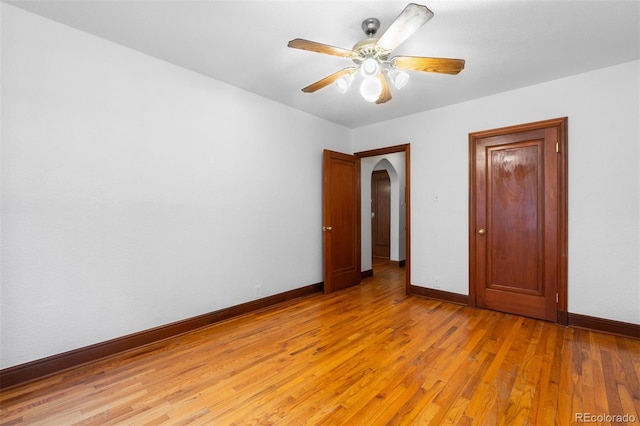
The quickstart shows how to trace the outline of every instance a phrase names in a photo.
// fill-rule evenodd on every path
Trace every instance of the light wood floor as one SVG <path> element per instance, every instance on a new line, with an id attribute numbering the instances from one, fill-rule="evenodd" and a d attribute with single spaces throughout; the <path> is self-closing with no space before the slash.
<path id="1" fill-rule="evenodd" d="M 404 295 L 404 270 L 388 266 L 376 269 L 376 274 L 357 287 L 330 295 L 316 295 L 240 317 L 158 344 L 0 393 L 1 425 L 207 424 L 216 425 L 246 424 L 327 425 L 427 424 L 528 425 L 575 424 L 576 414 L 633 416 L 640 419 L 640 341 L 560 326 L 536 320 Z"/>

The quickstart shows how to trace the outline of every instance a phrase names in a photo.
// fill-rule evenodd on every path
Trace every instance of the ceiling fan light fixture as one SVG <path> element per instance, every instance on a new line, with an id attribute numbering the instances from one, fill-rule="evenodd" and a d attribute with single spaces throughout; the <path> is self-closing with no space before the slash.
<path id="1" fill-rule="evenodd" d="M 365 101 L 370 102 L 376 102 L 379 98 L 382 92 L 382 84 L 377 77 L 370 77 L 363 80 L 360 86 L 360 92 Z"/>
<path id="2" fill-rule="evenodd" d="M 360 72 L 362 76 L 366 79 L 367 78 L 375 77 L 378 73 L 380 69 L 380 63 L 374 57 L 369 57 L 363 61 L 360 66 Z"/>
<path id="3" fill-rule="evenodd" d="M 409 74 L 403 71 L 398 70 L 393 68 L 389 70 L 388 75 L 392 83 L 396 89 L 402 89 L 406 85 L 409 80 Z"/>
<path id="4" fill-rule="evenodd" d="M 347 74 L 349 75 L 345 75 L 340 78 L 334 83 L 337 89 L 340 93 L 345 94 L 349 88 L 352 83 L 354 78 L 352 74 Z"/>
<path id="5" fill-rule="evenodd" d="M 303 93 L 312 93 L 333 83 L 342 94 L 346 93 L 353 81 L 356 71 L 360 76 L 360 92 L 365 101 L 383 104 L 392 99 L 390 86 L 399 91 L 408 83 L 409 75 L 405 71 L 413 71 L 430 72 L 455 75 L 464 69 L 465 61 L 461 59 L 414 56 L 390 56 L 393 50 L 414 34 L 418 29 L 433 17 L 433 12 L 423 5 L 409 3 L 378 39 L 377 32 L 380 26 L 379 19 L 369 18 L 363 21 L 362 28 L 368 38 L 358 41 L 351 50 L 299 38 L 289 41 L 288 47 L 349 59 L 354 62 L 355 66 L 347 67 L 303 88 Z"/>

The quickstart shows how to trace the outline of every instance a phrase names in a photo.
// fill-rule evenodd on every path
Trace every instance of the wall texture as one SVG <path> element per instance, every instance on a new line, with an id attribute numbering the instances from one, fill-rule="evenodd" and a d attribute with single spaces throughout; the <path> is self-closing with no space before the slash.
<path id="1" fill-rule="evenodd" d="M 322 281 L 322 237 L 321 230 L 322 148 L 350 151 L 350 130 L 12 7 L 2 3 L 2 216 L 1 369 L 15 365 L 252 300 L 259 284 L 263 297 Z"/>
<path id="2" fill-rule="evenodd" d="M 353 136 L 354 152 L 411 142 L 411 235 L 412 284 L 433 289 L 434 278 L 439 277 L 442 290 L 468 295 L 468 133 L 529 122 L 567 116 L 569 129 L 569 257 L 568 262 L 569 312 L 640 324 L 640 160 L 639 91 L 640 61 L 628 63 L 512 91 L 357 129 Z"/>

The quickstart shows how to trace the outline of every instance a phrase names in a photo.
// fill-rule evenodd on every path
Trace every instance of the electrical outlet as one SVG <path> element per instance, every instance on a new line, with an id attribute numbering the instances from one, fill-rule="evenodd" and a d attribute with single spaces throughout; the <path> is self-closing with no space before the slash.
<path id="1" fill-rule="evenodd" d="M 257 299 L 261 297 L 262 295 L 262 286 L 261 284 L 254 286 L 254 298 Z"/>
<path id="2" fill-rule="evenodd" d="M 440 288 L 440 277 L 434 277 L 434 282 L 433 280 L 434 288 Z"/>

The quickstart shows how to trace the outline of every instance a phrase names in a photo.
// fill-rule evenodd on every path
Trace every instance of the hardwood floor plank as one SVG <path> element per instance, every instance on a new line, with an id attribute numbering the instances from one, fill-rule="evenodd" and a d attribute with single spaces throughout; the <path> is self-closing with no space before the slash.
<path id="1" fill-rule="evenodd" d="M 640 353 L 634 352 L 632 348 L 628 347 L 628 340 L 616 338 L 616 350 L 622 368 L 624 373 L 625 383 L 630 395 L 634 401 L 640 402 L 640 380 L 634 367 L 633 358 L 635 358 L 637 362 L 640 358 Z"/>
<path id="2" fill-rule="evenodd" d="M 557 353 L 558 346 L 556 342 L 559 326 L 553 324 L 541 323 L 541 331 L 536 348 L 536 355 L 540 362 L 538 373 L 532 372 L 529 383 L 535 390 L 533 397 L 532 406 L 529 414 L 527 423 L 535 425 L 542 424 L 555 424 L 556 408 L 555 402 L 558 396 L 558 376 L 551 373 L 559 371 L 559 352 Z"/>
<path id="3" fill-rule="evenodd" d="M 640 418 L 640 340 L 560 326 L 556 324 L 404 294 L 404 269 L 376 263 L 373 276 L 365 279 L 361 285 L 328 295 L 316 294 L 260 310 L 94 363 L 0 392 L 0 425 L 60 425 L 301 424 L 400 425 L 433 424 L 482 425 L 492 424 L 567 425 L 576 424 L 576 413 L 631 415 Z"/>
<path id="4" fill-rule="evenodd" d="M 619 413 L 625 413 L 633 415 L 635 419 L 640 419 L 640 414 L 637 410 L 637 406 L 634 402 L 633 398 L 625 385 L 618 385 L 618 394 L 619 394 L 622 407 L 622 411 Z M 640 421 L 637 422 L 640 423 Z"/>
<path id="5" fill-rule="evenodd" d="M 602 356 L 603 368 L 609 372 L 604 379 L 606 397 L 609 413 L 616 414 L 623 413 L 623 409 L 620 396 L 615 372 L 617 368 L 617 366 L 612 356 L 610 351 L 603 351 Z"/>
<path id="6" fill-rule="evenodd" d="M 541 323 L 534 322 L 530 324 L 530 332 L 525 335 L 520 335 L 523 345 L 519 350 L 523 355 L 519 362 L 519 366 L 516 371 L 516 379 L 509 398 L 508 407 L 505 413 L 505 421 L 510 424 L 525 424 L 529 414 L 533 409 L 533 401 L 536 389 L 536 380 L 540 375 L 540 357 L 535 355 L 539 344 L 539 338 Z"/>

